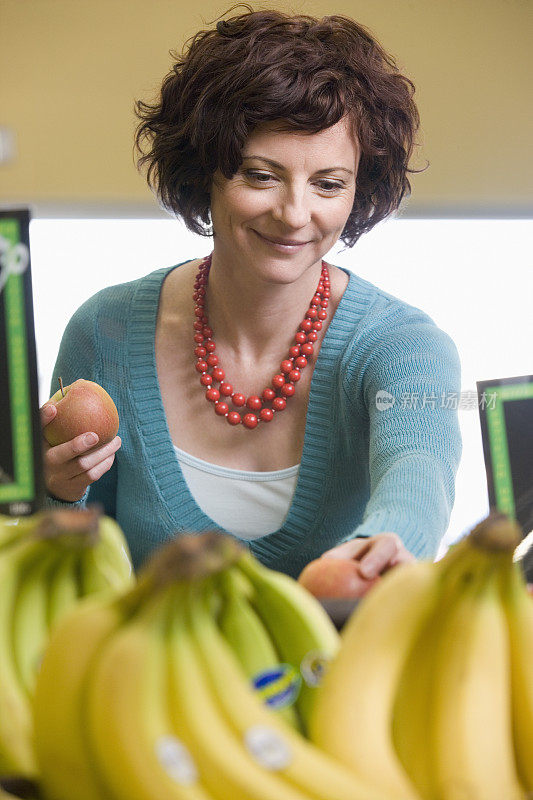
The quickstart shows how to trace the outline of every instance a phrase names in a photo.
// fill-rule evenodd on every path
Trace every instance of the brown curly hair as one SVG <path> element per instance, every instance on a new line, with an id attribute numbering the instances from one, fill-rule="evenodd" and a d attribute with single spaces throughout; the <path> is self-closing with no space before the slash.
<path id="1" fill-rule="evenodd" d="M 135 138 L 139 169 L 147 164 L 147 180 L 163 207 L 182 218 L 189 229 L 201 235 L 210 235 L 210 192 L 214 174 L 218 169 L 228 179 L 236 173 L 242 161 L 242 148 L 248 136 L 261 123 L 277 121 L 282 129 L 315 132 L 328 128 L 346 116 L 352 120 L 361 151 L 354 204 L 340 239 L 348 246 L 399 207 L 401 199 L 410 193 L 408 172 L 420 115 L 413 100 L 414 84 L 399 72 L 395 62 L 364 27 L 344 16 L 329 16 L 319 19 L 304 15 L 289 15 L 277 10 L 254 10 L 245 4 L 246 12 L 219 21 L 214 29 L 199 31 L 187 44 L 182 55 L 171 53 L 176 63 L 164 79 L 157 103 L 135 102 L 135 112 L 140 121 Z"/>

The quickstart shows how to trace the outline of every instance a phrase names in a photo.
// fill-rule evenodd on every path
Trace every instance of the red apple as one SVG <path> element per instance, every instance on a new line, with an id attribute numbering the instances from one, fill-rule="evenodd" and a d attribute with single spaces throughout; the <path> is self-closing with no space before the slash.
<path id="1" fill-rule="evenodd" d="M 368 580 L 362 577 L 359 572 L 357 562 L 351 559 L 344 559 L 323 557 L 312 561 L 303 569 L 298 578 L 298 582 L 317 598 L 324 599 L 340 598 L 347 599 L 354 599 L 362 597 L 379 579 Z"/>
<path id="2" fill-rule="evenodd" d="M 72 439 L 83 433 L 94 432 L 99 436 L 99 444 L 104 444 L 110 441 L 116 436 L 119 426 L 118 412 L 112 398 L 100 385 L 95 382 L 83 379 L 78 379 L 71 384 L 63 387 L 56 392 L 45 405 L 53 403 L 57 409 L 57 413 L 53 420 L 43 428 L 43 434 L 50 445 L 56 446 Z"/>

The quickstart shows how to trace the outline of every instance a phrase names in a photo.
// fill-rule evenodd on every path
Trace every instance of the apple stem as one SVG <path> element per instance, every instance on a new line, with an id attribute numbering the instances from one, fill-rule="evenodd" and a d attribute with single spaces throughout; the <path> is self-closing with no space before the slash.
<path id="1" fill-rule="evenodd" d="M 65 394 L 63 386 L 62 378 L 60 377 L 58 378 L 61 392 L 63 397 L 65 396 Z"/>

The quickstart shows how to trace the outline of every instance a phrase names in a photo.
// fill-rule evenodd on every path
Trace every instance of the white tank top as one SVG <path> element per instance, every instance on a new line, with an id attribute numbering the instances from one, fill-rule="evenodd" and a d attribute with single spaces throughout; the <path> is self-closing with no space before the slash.
<path id="1" fill-rule="evenodd" d="M 255 539 L 278 530 L 287 516 L 295 489 L 300 464 L 282 470 L 263 472 L 237 470 L 216 465 L 197 458 L 175 446 L 174 448 L 186 482 L 191 493 L 200 509 L 223 529 L 242 539 Z"/>

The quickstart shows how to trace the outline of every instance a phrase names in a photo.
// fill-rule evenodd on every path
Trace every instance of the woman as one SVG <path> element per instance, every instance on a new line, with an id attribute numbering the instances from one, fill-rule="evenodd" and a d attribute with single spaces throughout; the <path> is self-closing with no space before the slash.
<path id="1" fill-rule="evenodd" d="M 381 573 L 400 561 L 433 555 L 449 519 L 461 447 L 456 415 L 440 399 L 460 387 L 456 348 L 426 315 L 346 271 L 322 261 L 339 237 L 348 246 L 396 209 L 410 187 L 406 176 L 418 120 L 411 84 L 367 31 L 348 18 L 289 16 L 277 11 L 247 11 L 196 35 L 163 82 L 160 98 L 153 106 L 139 101 L 137 142 L 150 183 L 163 205 L 199 234 L 214 234 L 212 254 L 101 292 L 76 311 L 64 334 L 52 383 L 84 377 L 101 383 L 116 401 L 121 422 L 119 439 L 100 447 L 92 432 L 46 451 L 47 484 L 55 503 L 99 501 L 126 531 L 136 565 L 161 542 L 181 530 L 221 529 L 243 539 L 265 564 L 294 575 L 320 554 L 357 560 L 362 591 Z M 43 408 L 43 425 L 55 416 L 55 406 Z"/>

